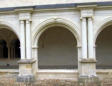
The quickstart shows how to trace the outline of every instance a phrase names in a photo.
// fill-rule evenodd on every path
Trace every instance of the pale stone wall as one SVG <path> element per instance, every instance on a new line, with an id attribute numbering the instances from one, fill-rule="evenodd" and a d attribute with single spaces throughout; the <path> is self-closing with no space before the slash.
<path id="1" fill-rule="evenodd" d="M 8 13 L 8 14 L 7 13 L 6 14 L 3 13 L 3 14 L 0 14 L 0 25 L 4 25 L 3 27 L 0 28 L 3 28 L 3 27 L 5 28 L 6 27 L 7 29 L 12 30 L 17 36 L 20 39 L 19 33 L 20 33 L 20 29 L 19 29 L 19 20 L 18 20 L 18 15 L 14 13 L 13 15 L 12 13 Z M 6 26 L 4 27 L 4 26 Z"/>
<path id="2" fill-rule="evenodd" d="M 36 35 L 38 35 L 37 33 L 41 34 L 40 33 L 41 29 L 43 30 L 45 28 L 47 24 L 51 24 L 55 22 L 55 19 L 57 19 L 57 23 L 59 21 L 60 25 L 59 23 L 59 27 L 62 23 L 67 24 L 72 27 L 73 27 L 72 29 L 69 27 L 66 28 L 69 29 L 75 36 L 77 41 L 78 40 L 80 40 L 80 37 L 79 37 L 81 34 L 81 28 L 80 24 L 81 26 L 80 15 L 80 11 L 78 10 L 73 11 L 75 10 L 63 10 L 65 11 L 59 10 L 51 11 L 47 10 L 49 11 L 41 11 L 33 12 L 32 15 L 32 27 L 31 25 L 32 31 L 32 45 L 34 46 L 38 44 L 35 44 L 35 41 L 39 39 L 36 39 L 35 40 Z M 78 41 L 77 45 L 80 44 L 79 41 Z M 76 33 L 73 32 L 75 31 Z M 36 37 L 38 38 L 38 36 Z M 36 43 L 38 43 L 37 41 Z"/>
<path id="3" fill-rule="evenodd" d="M 71 31 L 76 38 L 77 42 L 77 44 L 78 56 L 77 56 L 79 68 L 81 68 L 82 69 L 81 71 L 83 75 L 87 74 L 88 75 L 96 75 L 95 66 L 95 59 L 100 58 L 95 56 L 95 43 L 98 35 L 103 29 L 106 26 L 110 25 L 112 20 L 112 7 L 107 7 L 109 8 L 103 7 L 96 7 L 92 6 L 94 7 L 85 7 L 85 9 L 77 8 L 73 7 L 75 8 L 62 9 L 64 8 L 50 9 L 45 10 L 43 9 L 33 9 L 35 10 L 29 9 L 22 9 L 26 11 L 21 11 L 21 9 L 16 10 L 17 11 L 5 11 L 0 13 L 0 25 L 3 26 L 8 26 L 8 30 L 9 29 L 15 32 L 16 35 L 17 33 L 18 38 L 23 40 L 20 42 L 24 43 L 21 45 L 28 44 L 29 45 L 25 46 L 25 51 L 23 46 L 20 48 L 23 49 L 23 54 L 26 53 L 26 50 L 28 51 L 27 53 L 27 57 L 23 55 L 24 56 L 20 58 L 24 61 L 21 62 L 20 63 L 21 69 L 19 70 L 20 74 L 24 75 L 32 74 L 32 71 L 34 71 L 38 72 L 38 57 L 39 59 L 38 50 L 38 40 L 41 34 L 48 28 L 52 26 L 58 26 L 56 25 L 62 26 L 65 28 L 66 28 Z M 11 7 L 27 5 L 34 5 L 45 4 L 50 3 L 48 4 L 67 3 L 76 2 L 73 0 L 67 0 L 67 2 L 62 0 L 60 2 L 56 1 L 45 1 L 38 1 L 40 2 L 34 1 L 32 0 L 32 2 L 28 1 L 11 1 L 7 2 L 7 0 L 3 1 L 0 1 L 0 3 L 3 3 L 0 6 L 3 7 Z M 93 45 L 94 45 L 94 55 L 92 55 L 92 57 L 87 56 L 88 53 L 86 47 L 87 49 L 87 43 L 86 45 L 87 40 L 91 41 L 89 42 L 91 49 L 90 51 L 89 52 L 93 54 Z M 89 34 L 89 36 L 86 40 L 85 38 L 86 38 L 85 34 L 89 31 L 85 31 L 89 28 L 90 33 L 91 32 L 91 29 L 93 34 L 94 35 Z M 25 40 L 21 38 L 25 37 L 23 36 L 27 37 L 27 43 L 23 41 L 25 41 Z M 24 31 L 20 31 L 24 29 L 26 30 Z M 86 32 L 83 34 L 82 36 L 82 32 Z M 34 67 L 33 63 L 36 63 Z M 83 45 L 82 44 L 81 46 L 82 42 L 84 42 Z M 31 67 L 27 66 L 30 65 L 31 65 Z M 91 44 L 92 42 L 92 46 L 91 48 Z M 31 61 L 29 60 L 34 59 Z M 80 72 L 80 69 L 79 70 L 78 72 Z M 92 2 L 92 1 L 93 0 L 89 1 Z M 23 32 L 27 31 L 26 32 L 26 33 Z M 88 38 L 90 37 L 91 35 L 91 38 Z M 32 43 L 32 44 L 30 43 L 31 41 Z M 91 50 L 92 50 L 92 52 L 90 52 Z M 27 62 L 28 59 L 28 64 Z M 87 24 L 88 22 L 88 26 Z M 27 36 L 26 34 L 27 32 Z M 31 40 L 30 38 L 31 36 Z M 31 54 L 32 52 L 32 56 Z M 83 56 L 82 54 L 83 52 Z"/>

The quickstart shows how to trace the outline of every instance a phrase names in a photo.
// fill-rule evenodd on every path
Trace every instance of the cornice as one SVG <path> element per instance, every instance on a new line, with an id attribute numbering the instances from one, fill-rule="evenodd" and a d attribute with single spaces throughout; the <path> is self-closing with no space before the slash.
<path id="1" fill-rule="evenodd" d="M 41 5 L 27 6 L 12 7 L 10 7 L 0 8 L 0 13 L 3 12 L 1 13 L 6 12 L 8 11 L 9 12 L 13 11 L 16 12 L 31 12 L 37 10 L 46 10 L 61 9 L 74 9 L 72 8 L 77 9 L 81 8 L 80 9 L 95 8 L 107 8 L 105 7 L 110 8 L 112 8 L 112 1 L 107 1 L 109 2 L 93 2 L 79 3 L 74 3 L 60 4 L 55 4 Z"/>
<path id="2" fill-rule="evenodd" d="M 33 10 L 33 8 L 18 8 L 14 10 L 16 13 L 31 13 Z"/>

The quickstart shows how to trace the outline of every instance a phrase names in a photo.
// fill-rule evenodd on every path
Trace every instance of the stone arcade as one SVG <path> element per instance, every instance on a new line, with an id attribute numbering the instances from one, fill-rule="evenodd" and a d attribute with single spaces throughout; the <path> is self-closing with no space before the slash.
<path id="1" fill-rule="evenodd" d="M 10 72 L 12 69 L 12 73 L 18 72 L 18 81 L 19 81 L 28 77 L 32 78 L 53 79 L 55 78 L 60 79 L 79 79 L 79 81 L 83 79 L 92 78 L 97 78 L 101 79 L 111 75 L 112 71 L 112 15 L 112 2 L 89 2 L 77 3 L 72 3 L 55 4 L 43 5 L 38 5 L 31 4 L 26 6 L 22 6 L 18 5 L 16 6 L 10 5 L 10 7 L 4 7 L 5 5 L 0 8 L 0 69 L 1 72 Z"/>

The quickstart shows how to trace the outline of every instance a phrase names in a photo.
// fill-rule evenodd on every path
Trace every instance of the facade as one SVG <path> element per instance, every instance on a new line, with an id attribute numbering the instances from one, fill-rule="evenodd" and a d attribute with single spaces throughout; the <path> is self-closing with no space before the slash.
<path id="1" fill-rule="evenodd" d="M 110 1 L 106 1 L 102 2 L 98 1 L 90 2 L 87 1 L 82 3 L 79 2 L 75 3 L 76 2 L 71 3 L 69 2 L 65 3 L 61 2 L 57 4 L 53 3 L 45 5 L 44 3 L 42 4 L 28 4 L 21 6 L 20 7 L 20 3 L 17 3 L 17 6 L 15 6 L 14 2 L 9 4 L 10 5 L 6 6 L 7 5 L 5 1 L 4 2 L 1 6 L 0 11 L 0 67 L 2 72 L 4 68 L 5 69 L 4 71 L 10 72 L 12 69 L 12 72 L 17 72 L 18 74 L 18 80 L 25 77 L 49 78 L 70 78 L 74 79 L 74 78 L 86 76 L 89 77 L 100 77 L 98 78 L 104 77 L 105 74 L 111 74 L 112 62 L 112 57 L 111 59 L 112 53 L 112 29 L 111 31 L 112 25 L 112 2 Z M 28 3 L 31 1 L 27 2 Z"/>

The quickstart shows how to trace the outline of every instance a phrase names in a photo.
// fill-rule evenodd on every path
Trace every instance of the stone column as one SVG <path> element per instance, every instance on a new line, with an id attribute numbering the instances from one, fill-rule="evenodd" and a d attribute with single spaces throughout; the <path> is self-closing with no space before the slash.
<path id="1" fill-rule="evenodd" d="M 88 17 L 88 58 L 93 59 L 94 59 L 94 49 L 93 46 L 94 48 L 93 39 L 93 21 L 91 16 L 89 19 Z"/>
<path id="2" fill-rule="evenodd" d="M 3 58 L 3 47 L 4 46 L 0 45 L 0 58 Z"/>
<path id="3" fill-rule="evenodd" d="M 12 45 L 10 48 L 10 57 L 12 60 L 13 56 Z"/>
<path id="4" fill-rule="evenodd" d="M 15 47 L 13 47 L 13 58 L 15 59 L 16 58 L 15 55 Z"/>
<path id="5" fill-rule="evenodd" d="M 11 59 L 13 59 L 13 46 L 11 46 Z"/>
<path id="6" fill-rule="evenodd" d="M 80 71 L 79 69 L 80 76 L 87 76 L 87 67 L 86 69 L 87 65 L 86 67 L 87 55 L 87 18 L 83 17 L 82 20 L 82 29 L 81 27 L 82 31 L 82 35 L 81 33 L 82 37 L 82 49 L 81 53 L 82 51 L 82 56 L 80 57 L 83 57 L 79 60 L 80 62 L 80 69 L 79 67 Z"/>
<path id="7" fill-rule="evenodd" d="M 8 59 L 10 60 L 11 53 L 10 48 L 10 46 L 8 46 Z"/>
<path id="8" fill-rule="evenodd" d="M 24 21 L 22 20 L 20 20 L 20 31 L 21 29 L 20 36 L 21 34 L 20 39 L 21 52 L 21 59 L 25 59 L 26 55 L 25 54 L 25 30 Z"/>
<path id="9" fill-rule="evenodd" d="M 94 53 L 95 55 L 94 48 L 94 44 L 93 31 L 93 21 L 92 17 L 89 17 L 88 20 L 88 54 L 89 64 L 88 62 L 89 66 L 89 76 L 96 76 L 96 59 Z"/>
<path id="10" fill-rule="evenodd" d="M 82 57 L 83 59 L 87 59 L 87 24 L 85 16 L 83 19 L 82 17 Z"/>
<path id="11" fill-rule="evenodd" d="M 31 37 L 31 32 L 30 21 L 28 20 L 26 20 L 26 58 L 28 59 L 32 59 L 32 48 L 31 45 L 32 47 L 31 40 L 32 42 Z"/>

